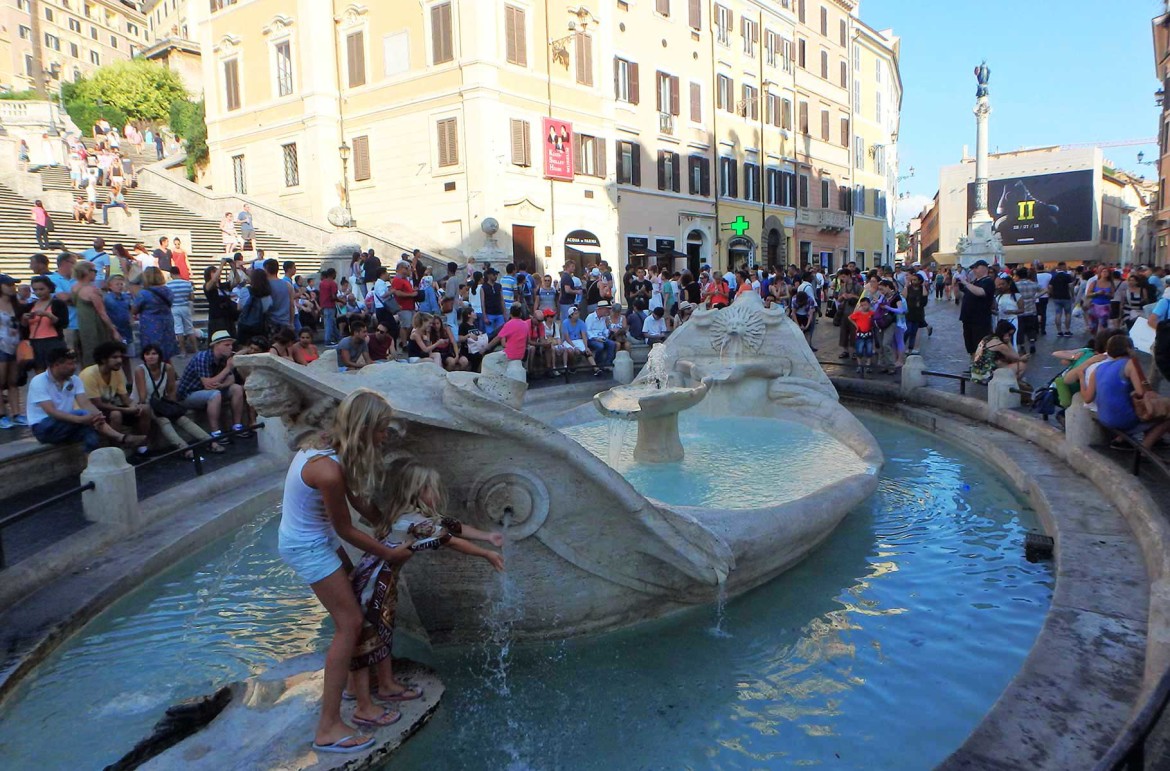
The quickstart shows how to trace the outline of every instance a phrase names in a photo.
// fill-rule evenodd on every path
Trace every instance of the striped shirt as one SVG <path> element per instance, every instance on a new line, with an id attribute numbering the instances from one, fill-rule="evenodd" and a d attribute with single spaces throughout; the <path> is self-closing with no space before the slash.
<path id="1" fill-rule="evenodd" d="M 190 281 L 182 279 L 172 279 L 166 283 L 166 286 L 171 292 L 173 300 L 172 308 L 189 307 L 193 291 L 193 286 Z"/>

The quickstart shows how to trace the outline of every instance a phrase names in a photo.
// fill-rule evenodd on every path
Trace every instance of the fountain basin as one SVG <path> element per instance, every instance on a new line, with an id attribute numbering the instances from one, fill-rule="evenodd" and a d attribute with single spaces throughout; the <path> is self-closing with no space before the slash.
<path id="1" fill-rule="evenodd" d="M 637 422 L 637 444 L 634 451 L 634 458 L 647 463 L 667 463 L 682 460 L 685 451 L 679 437 L 678 413 L 700 403 L 707 393 L 707 384 L 691 387 L 669 386 L 657 388 L 655 383 L 619 386 L 594 396 L 594 403 L 601 414 L 610 418 Z"/>

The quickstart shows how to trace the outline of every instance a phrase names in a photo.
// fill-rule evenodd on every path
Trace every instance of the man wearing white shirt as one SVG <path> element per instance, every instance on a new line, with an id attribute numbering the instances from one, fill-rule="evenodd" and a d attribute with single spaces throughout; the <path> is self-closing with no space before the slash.
<path id="1" fill-rule="evenodd" d="M 734 272 L 729 270 L 723 277 L 727 283 L 731 295 L 733 298 L 737 289 L 738 278 Z"/>
<path id="2" fill-rule="evenodd" d="M 607 300 L 601 300 L 598 304 L 596 310 L 586 317 L 586 334 L 588 338 L 588 346 L 594 354 L 597 367 L 606 368 L 612 365 L 616 352 L 616 343 L 610 339 L 608 319 L 611 303 Z"/>
<path id="3" fill-rule="evenodd" d="M 647 343 L 652 345 L 664 341 L 667 335 L 667 327 L 664 315 L 664 309 L 658 306 L 652 313 L 643 323 L 643 335 Z"/>
<path id="4" fill-rule="evenodd" d="M 1038 263 L 1035 263 L 1034 279 L 1040 288 L 1040 293 L 1036 301 L 1037 309 L 1037 318 L 1040 335 L 1046 335 L 1047 324 L 1048 288 L 1052 278 L 1052 273 L 1046 270 Z"/>
<path id="5" fill-rule="evenodd" d="M 26 405 L 27 422 L 38 442 L 48 444 L 64 444 L 82 440 L 86 453 L 91 452 L 100 446 L 102 437 L 109 439 L 113 444 L 124 447 L 132 447 L 145 443 L 147 436 L 122 434 L 109 425 L 104 416 L 93 404 L 86 394 L 84 384 L 76 374 L 76 353 L 63 347 L 52 350 L 48 357 L 48 368 L 29 382 Z"/>

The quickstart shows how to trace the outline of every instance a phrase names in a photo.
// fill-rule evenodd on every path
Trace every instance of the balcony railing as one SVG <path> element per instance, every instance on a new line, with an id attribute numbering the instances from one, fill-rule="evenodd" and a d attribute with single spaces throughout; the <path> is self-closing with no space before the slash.
<path id="1" fill-rule="evenodd" d="M 848 214 L 839 210 L 814 208 L 804 208 L 797 211 L 796 218 L 797 224 L 816 227 L 822 230 L 843 230 L 848 229 L 850 223 Z"/>
<path id="2" fill-rule="evenodd" d="M 661 112 L 659 115 L 659 123 L 660 133 L 667 135 L 674 135 L 674 116 L 668 112 Z"/>

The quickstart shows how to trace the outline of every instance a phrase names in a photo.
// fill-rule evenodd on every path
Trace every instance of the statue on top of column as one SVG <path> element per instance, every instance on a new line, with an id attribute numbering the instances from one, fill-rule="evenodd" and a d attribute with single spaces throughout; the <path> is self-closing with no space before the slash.
<path id="1" fill-rule="evenodd" d="M 975 68 L 974 72 L 978 83 L 977 98 L 983 98 L 989 96 L 989 89 L 988 85 L 990 77 L 991 71 L 984 60 L 981 65 Z"/>

